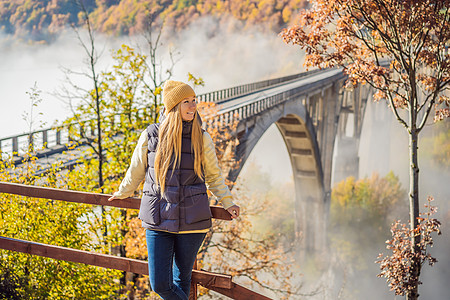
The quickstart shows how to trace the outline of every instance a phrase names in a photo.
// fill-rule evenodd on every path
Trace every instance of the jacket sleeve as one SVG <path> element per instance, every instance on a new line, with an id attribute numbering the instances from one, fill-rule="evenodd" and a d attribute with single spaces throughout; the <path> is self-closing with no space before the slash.
<path id="1" fill-rule="evenodd" d="M 227 209 L 234 205 L 233 200 L 231 193 L 229 189 L 225 184 L 218 162 L 215 150 L 214 144 L 210 135 L 205 131 L 203 135 L 204 153 L 205 164 L 204 166 L 206 187 L 211 191 L 214 196 L 216 196 L 226 210 Z"/>
<path id="2" fill-rule="evenodd" d="M 124 178 L 121 183 L 118 191 L 113 194 L 119 199 L 123 199 L 131 196 L 138 187 L 140 183 L 144 180 L 146 172 L 147 163 L 148 141 L 148 137 L 147 130 L 144 130 L 141 134 L 136 147 L 134 150 L 129 167 Z"/>

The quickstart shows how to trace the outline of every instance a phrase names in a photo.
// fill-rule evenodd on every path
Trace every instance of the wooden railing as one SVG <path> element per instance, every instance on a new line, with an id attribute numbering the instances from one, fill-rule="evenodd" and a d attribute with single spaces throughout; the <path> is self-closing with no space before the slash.
<path id="1" fill-rule="evenodd" d="M 11 238 L 0 236 L 0 249 L 31 254 L 61 260 L 85 264 L 129 272 L 140 274 L 148 275 L 148 266 L 146 261 L 139 260 L 91 252 Z M 49 188 L 4 182 L 0 182 L 0 193 L 5 193 L 37 198 L 41 198 L 96 205 L 112 206 L 127 209 L 139 209 L 140 203 L 140 199 L 131 197 L 123 200 L 108 201 L 109 195 Z M 190 296 L 190 300 L 197 300 L 196 285 L 198 284 L 233 299 L 246 300 L 258 299 L 263 300 L 269 300 L 271 299 L 248 289 L 233 282 L 231 275 L 220 274 L 197 269 L 194 265 L 192 276 L 192 291 Z M 231 216 L 226 210 L 219 206 L 211 206 L 211 211 L 214 218 L 224 220 L 231 220 Z"/>

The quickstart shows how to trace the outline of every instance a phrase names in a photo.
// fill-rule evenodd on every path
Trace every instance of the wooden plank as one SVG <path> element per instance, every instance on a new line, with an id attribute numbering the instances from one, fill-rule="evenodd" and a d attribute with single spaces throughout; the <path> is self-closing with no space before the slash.
<path id="1" fill-rule="evenodd" d="M 232 276 L 223 274 L 214 273 L 202 270 L 193 270 L 192 276 L 192 280 L 198 284 L 208 288 L 208 286 L 215 287 L 219 287 L 224 289 L 228 289 L 232 288 L 233 285 L 232 280 Z M 211 274 L 215 274 L 212 277 Z"/>
<path id="2" fill-rule="evenodd" d="M 25 253 L 35 255 L 61 260 L 85 264 L 140 274 L 148 275 L 148 263 L 145 261 L 109 255 L 90 252 L 86 251 L 51 245 L 10 238 L 0 236 L 0 248 L 2 249 Z M 197 283 L 203 285 L 207 283 L 209 287 L 220 288 L 226 290 L 232 287 L 232 276 L 199 270 L 192 270 L 192 280 Z"/>
<path id="3" fill-rule="evenodd" d="M 139 209 L 140 203 L 140 199 L 132 197 L 120 200 L 109 201 L 107 200 L 111 195 L 93 193 L 60 189 L 27 185 L 7 182 L 0 182 L 0 192 L 37 198 L 41 198 L 71 202 L 98 205 L 111 206 L 130 209 Z"/>
<path id="4" fill-rule="evenodd" d="M 222 206 L 218 206 L 212 205 L 210 207 L 213 218 L 223 220 L 228 220 L 228 221 L 232 220 L 231 215 L 228 211 L 226 211 Z"/>
<path id="5" fill-rule="evenodd" d="M 110 206 L 128 209 L 139 209 L 141 200 L 139 198 L 131 197 L 125 199 L 110 201 L 106 200 L 112 195 L 67 190 L 35 186 L 5 182 L 0 182 L 0 193 L 6 193 L 37 198 L 41 198 L 71 202 L 98 205 Z M 231 220 L 231 216 L 222 206 L 210 206 L 211 211 L 213 218 L 224 220 Z"/>
<path id="6" fill-rule="evenodd" d="M 217 292 L 221 294 L 229 297 L 236 300 L 272 300 L 272 299 L 268 297 L 255 292 L 248 289 L 235 283 L 232 283 L 232 286 L 228 289 L 212 286 L 204 286 L 209 289 Z"/>
<path id="7" fill-rule="evenodd" d="M 80 250 L 57 246 L 10 238 L 0 236 L 0 248 L 13 251 L 25 253 L 61 260 L 91 265 L 101 267 L 142 274 L 148 274 L 148 267 L 146 262 L 138 260 L 103 254 L 96 253 Z"/>

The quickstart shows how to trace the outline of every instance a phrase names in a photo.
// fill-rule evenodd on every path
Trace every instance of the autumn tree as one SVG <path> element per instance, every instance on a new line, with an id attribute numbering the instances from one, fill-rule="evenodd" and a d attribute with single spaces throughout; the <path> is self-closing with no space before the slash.
<path id="1" fill-rule="evenodd" d="M 138 138 L 139 132 L 149 124 L 157 121 L 161 99 L 162 86 L 167 79 L 171 78 L 177 59 L 173 49 L 168 49 L 168 63 L 163 63 L 162 56 L 160 52 L 162 44 L 163 22 L 156 21 L 154 16 L 148 18 L 143 34 L 146 44 L 143 51 L 123 44 L 121 48 L 110 52 L 114 63 L 110 70 L 100 71 L 97 65 L 101 55 L 95 37 L 96 32 L 93 27 L 89 14 L 84 5 L 84 1 L 79 0 L 87 37 L 74 25 L 74 30 L 85 53 L 88 71 L 79 73 L 65 69 L 67 86 L 61 94 L 67 99 L 72 110 L 73 116 L 65 120 L 65 124 L 71 127 L 70 135 L 72 139 L 89 145 L 92 151 L 87 156 L 96 158 L 98 166 L 98 188 L 103 189 L 106 182 L 112 176 L 121 177 L 119 172 L 114 175 L 104 173 L 114 168 L 122 170 L 124 165 L 128 162 L 132 152 L 132 144 Z M 90 88 L 82 88 L 71 76 L 79 75 L 88 79 L 91 84 Z M 109 165 L 104 165 L 107 160 Z M 122 152 L 116 151 L 121 148 Z"/>
<path id="2" fill-rule="evenodd" d="M 433 0 L 421 1 L 373 0 L 338 0 L 330 1 L 316 0 L 311 2 L 311 8 L 300 13 L 298 24 L 284 30 L 281 34 L 285 42 L 299 46 L 306 51 L 305 66 L 325 68 L 332 67 L 341 67 L 348 76 L 347 87 L 352 87 L 358 84 L 369 84 L 376 92 L 374 96 L 376 100 L 385 99 L 397 119 L 407 132 L 409 137 L 410 179 L 409 196 L 410 218 L 409 218 L 411 233 L 419 226 L 419 177 L 418 148 L 419 134 L 427 123 L 430 115 L 434 114 L 434 120 L 440 120 L 449 116 L 450 99 L 445 93 L 448 89 L 450 78 L 450 64 L 448 48 L 450 41 L 450 1 Z M 423 262 L 420 247 L 422 236 L 418 234 L 412 234 L 411 239 L 412 255 L 407 280 L 410 284 L 401 292 L 406 294 L 407 299 L 417 299 L 420 272 Z"/>
<path id="3" fill-rule="evenodd" d="M 161 101 L 151 100 L 162 91 L 149 83 L 149 68 L 152 64 L 148 56 L 126 45 L 122 45 L 120 49 L 110 51 L 114 62 L 112 68 L 99 74 L 99 94 L 103 97 L 99 103 L 100 129 L 104 160 L 107 163 L 102 166 L 102 173 L 104 177 L 102 191 L 106 193 L 112 193 L 117 189 L 126 171 L 137 140 L 141 132 L 150 124 L 155 122 Z M 89 129 L 97 124 L 97 109 L 88 103 L 82 103 L 74 109 L 74 116 L 66 120 L 67 125 L 75 122 L 80 125 L 73 128 L 71 135 L 74 140 L 81 141 L 89 138 L 95 146 L 98 139 L 92 139 Z M 104 214 L 115 215 L 115 225 L 108 221 L 109 217 L 100 218 L 97 222 L 103 222 L 106 228 L 114 230 L 109 226 L 113 226 L 120 231 L 115 231 L 116 236 L 107 233 L 104 238 L 109 247 L 118 247 L 121 256 L 127 256 L 123 239 L 128 230 L 125 226 L 127 217 L 126 211 L 113 208 L 105 208 Z M 100 169 L 100 162 L 97 155 L 96 148 L 90 148 L 84 153 L 83 164 L 92 173 L 96 169 Z M 97 188 L 90 183 L 85 187 L 92 190 Z M 94 93 L 93 89 L 90 94 Z"/>
<path id="4" fill-rule="evenodd" d="M 95 32 L 91 25 L 89 14 L 83 9 L 87 35 L 87 42 L 83 41 L 81 31 L 74 27 L 80 42 L 87 55 L 89 71 L 81 74 L 89 79 L 92 84 L 90 88 L 85 89 L 74 83 L 71 78 L 67 77 L 69 87 L 66 98 L 70 100 L 73 116 L 65 120 L 65 124 L 71 128 L 70 133 L 71 139 L 79 143 L 85 143 L 90 147 L 79 160 L 82 164 L 85 173 L 98 176 L 98 186 L 93 185 L 93 181 L 87 183 L 84 189 L 91 191 L 99 190 L 104 193 L 111 193 L 117 189 L 127 169 L 135 144 L 141 133 L 148 125 L 157 121 L 161 102 L 161 93 L 164 82 L 172 76 L 173 69 L 176 63 L 176 54 L 168 48 L 169 63 L 163 64 L 161 53 L 163 24 L 151 18 L 147 20 L 146 27 L 143 33 L 146 43 L 144 50 L 136 49 L 123 44 L 120 49 L 111 51 L 113 65 L 111 69 L 104 71 L 98 71 L 96 66 L 99 56 L 95 39 Z M 98 240 L 103 242 L 107 252 L 113 250 L 123 256 L 127 256 L 126 239 L 129 229 L 125 223 L 136 214 L 113 208 L 102 207 L 102 213 L 95 215 L 94 223 L 103 225 L 103 236 L 99 236 Z M 124 274 L 121 280 L 122 285 L 127 285 L 126 278 L 131 276 Z M 131 281 L 136 284 L 136 276 L 132 275 Z M 81 100 L 75 105 L 72 100 Z M 75 74 L 68 70 L 67 75 Z M 83 8 L 83 1 L 78 2 Z M 145 50 L 149 54 L 142 54 Z M 132 286 L 130 292 L 134 292 Z"/>
<path id="5" fill-rule="evenodd" d="M 348 299 L 352 296 L 356 299 L 363 297 L 361 286 L 367 282 L 373 286 L 373 279 L 371 275 L 367 275 L 376 266 L 372 266 L 373 258 L 377 256 L 380 250 L 375 245 L 383 245 L 389 234 L 390 224 L 401 216 L 407 216 L 407 192 L 402 188 L 398 178 L 391 172 L 382 177 L 375 173 L 370 177 L 357 180 L 353 177 L 349 177 L 335 185 L 332 189 L 328 227 L 327 231 L 330 243 L 330 248 L 334 250 L 332 254 L 334 263 L 333 267 L 338 272 L 344 274 L 340 291 L 342 298 Z"/>
<path id="6" fill-rule="evenodd" d="M 165 82 L 172 77 L 174 68 L 179 58 L 178 56 L 179 52 L 170 47 L 167 50 L 169 64 L 163 64 L 163 60 L 160 52 L 163 45 L 162 38 L 165 20 L 160 18 L 155 14 L 149 14 L 145 19 L 144 27 L 142 33 L 145 39 L 148 53 L 146 56 L 148 59 L 144 60 L 146 73 L 146 80 L 143 81 L 144 86 L 148 92 L 147 94 L 152 103 L 153 110 L 152 115 L 153 120 L 157 120 L 159 112 L 159 108 L 162 102 L 162 87 Z M 195 81 L 193 85 L 197 85 Z"/>
<path id="7" fill-rule="evenodd" d="M 98 188 L 102 189 L 104 184 L 103 167 L 105 158 L 104 155 L 102 130 L 103 124 L 102 111 L 103 97 L 102 97 L 100 72 L 98 69 L 98 62 L 101 55 L 97 49 L 95 34 L 95 30 L 92 26 L 88 11 L 83 0 L 77 0 L 76 2 L 79 7 L 83 20 L 82 24 L 86 26 L 87 37 L 83 37 L 83 32 L 78 28 L 78 24 L 72 24 L 72 27 L 82 48 L 85 55 L 85 64 L 87 68 L 85 72 L 75 72 L 71 69 L 63 68 L 66 78 L 66 85 L 62 87 L 62 91 L 57 95 L 66 100 L 72 111 L 73 117 L 66 120 L 66 126 L 69 126 L 71 139 L 78 139 L 79 143 L 83 138 L 83 142 L 89 145 L 98 161 L 97 178 Z M 87 79 L 92 86 L 87 89 L 83 88 L 72 79 L 73 75 L 78 75 Z M 85 126 L 88 121 L 90 126 Z"/>
<path id="8" fill-rule="evenodd" d="M 107 207 L 103 213 L 99 213 L 98 208 L 80 204 L 70 204 L 42 199 L 30 199 L 7 194 L 0 203 L 0 212 L 3 216 L 0 221 L 1 235 L 66 247 L 108 254 L 116 254 L 124 241 L 125 219 L 122 210 Z M 105 177 L 104 191 L 109 194 L 116 190 L 124 174 L 140 132 L 151 122 L 152 108 L 147 99 L 148 91 L 143 90 L 142 79 L 146 72 L 144 61 L 147 57 L 124 45 L 119 49 L 111 52 L 115 63 L 109 72 L 99 72 L 99 91 L 104 98 L 100 103 L 103 144 L 107 150 L 104 154 L 108 164 L 103 168 Z M 2 262 L 0 273 L 11 284 L 7 287 L 20 285 L 15 294 L 6 290 L 11 295 L 23 298 L 86 298 L 99 299 L 112 297 L 123 290 L 125 282 L 121 272 L 77 264 L 62 262 L 46 258 L 34 257 L 24 254 L 1 251 L 0 255 Z M 88 148 L 82 157 L 72 156 L 70 152 L 65 153 L 65 159 L 82 162 L 70 170 L 60 170 L 61 162 L 57 162 L 43 173 L 32 152 L 26 153 L 27 163 L 17 167 L 6 161 L 0 161 L 0 180 L 5 181 L 83 191 L 98 191 L 98 161 L 92 148 Z M 84 130 L 71 130 L 71 136 L 74 141 L 89 137 L 89 129 L 96 126 L 97 120 L 94 107 L 83 103 L 74 109 L 77 114 L 66 123 L 70 124 L 82 119 L 87 121 L 76 123 Z M 30 93 L 32 111 L 23 115 L 31 129 L 36 115 L 36 106 L 41 100 L 38 89 L 33 88 Z M 96 94 L 92 89 L 87 95 Z M 27 220 L 16 224 L 18 219 Z M 67 276 L 58 276 L 61 274 L 71 274 Z M 75 145 L 68 145 L 70 150 Z"/>
<path id="9" fill-rule="evenodd" d="M 381 230 L 377 235 L 383 241 L 383 232 L 387 231 L 391 222 L 395 220 L 400 215 L 402 215 L 406 206 L 406 193 L 402 188 L 398 178 L 390 171 L 386 176 L 382 177 L 375 173 L 369 178 L 365 178 L 357 180 L 353 177 L 349 177 L 338 183 L 333 187 L 331 195 L 330 214 L 330 231 L 336 228 L 343 229 L 344 233 L 350 230 L 360 229 L 365 224 Z M 376 235 L 371 233 L 371 240 Z M 336 231 L 330 234 L 338 234 Z M 369 241 L 366 246 L 370 245 Z"/>
<path id="10" fill-rule="evenodd" d="M 29 111 L 24 111 L 22 115 L 22 119 L 27 123 L 28 127 L 28 149 L 24 149 L 26 153 L 33 153 L 34 151 L 33 131 L 36 130 L 36 117 L 42 115 L 42 112 L 36 112 L 37 106 L 42 102 L 42 98 L 40 96 L 41 91 L 37 88 L 37 82 L 34 85 L 27 94 L 29 95 L 30 99 L 30 107 Z M 40 129 L 46 124 L 42 122 L 39 125 Z"/>
<path id="11" fill-rule="evenodd" d="M 119 288 L 118 279 L 121 272 L 87 265 L 68 262 L 11 251 L 0 250 L 0 299 L 107 299 L 115 296 Z M 26 197 L 10 194 L 2 194 L 0 200 L 0 232 L 1 236 L 89 251 L 103 252 L 98 242 L 102 224 L 94 222 L 96 212 L 94 206 L 58 201 Z M 25 150 L 23 164 L 13 164 L 12 157 L 0 160 L 0 181 L 67 189 L 78 190 L 85 190 L 94 177 L 85 166 L 80 166 L 72 170 L 62 170 L 62 161 L 55 162 L 44 171 L 42 165 L 38 164 L 35 152 L 42 149 L 29 147 Z M 34 110 L 24 115 L 31 132 L 34 128 L 36 114 L 41 99 L 39 90 L 34 86 L 29 93 Z"/>

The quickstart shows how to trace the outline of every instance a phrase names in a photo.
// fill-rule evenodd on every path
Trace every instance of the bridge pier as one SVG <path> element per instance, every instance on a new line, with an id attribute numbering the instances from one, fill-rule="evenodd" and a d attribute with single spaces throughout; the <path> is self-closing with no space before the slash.
<path id="1" fill-rule="evenodd" d="M 352 176 L 358 179 L 359 177 L 359 150 L 361 133 L 363 120 L 368 98 L 370 97 L 370 89 L 366 87 L 360 87 L 353 90 L 342 90 L 342 99 L 341 103 L 339 121 L 336 134 L 336 155 L 334 159 L 333 178 L 331 184 L 334 184 L 339 182 L 350 176 Z"/>
<path id="2" fill-rule="evenodd" d="M 335 158 L 335 164 L 333 182 L 335 184 L 341 181 L 350 176 L 354 176 L 357 180 L 359 177 L 359 156 L 358 152 L 359 146 L 359 140 L 353 137 L 340 136 L 337 140 L 336 147 L 337 154 Z"/>
<path id="3" fill-rule="evenodd" d="M 238 125 L 237 134 L 239 141 L 236 151 L 236 155 L 240 160 L 240 165 L 229 172 L 228 179 L 234 182 L 249 155 L 260 138 L 271 124 L 275 123 L 285 142 L 290 158 L 294 177 L 295 191 L 295 228 L 298 246 L 301 253 L 322 253 L 326 245 L 326 222 L 324 217 L 326 213 L 323 188 L 323 175 L 319 149 L 313 123 L 302 103 L 307 100 L 303 97 L 297 96 L 272 109 L 263 111 L 244 120 Z"/>

